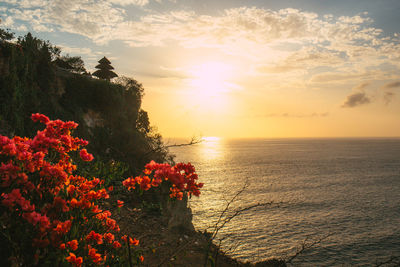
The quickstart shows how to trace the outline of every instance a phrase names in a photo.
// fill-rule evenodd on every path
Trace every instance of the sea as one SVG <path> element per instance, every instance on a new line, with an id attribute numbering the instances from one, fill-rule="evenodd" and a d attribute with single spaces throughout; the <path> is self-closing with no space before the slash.
<path id="1" fill-rule="evenodd" d="M 190 162 L 195 166 L 200 182 L 204 183 L 200 197 L 192 197 L 189 203 L 193 213 L 193 222 L 197 231 L 218 232 L 214 240 L 228 254 L 243 261 L 256 262 L 272 258 L 291 259 L 293 266 L 374 266 L 400 256 L 400 138 L 284 139 L 235 139 L 205 138 L 201 143 L 189 146 L 171 147 L 170 151 L 175 155 L 175 162 Z M 169 144 L 179 144 L 179 140 L 170 140 Z"/>

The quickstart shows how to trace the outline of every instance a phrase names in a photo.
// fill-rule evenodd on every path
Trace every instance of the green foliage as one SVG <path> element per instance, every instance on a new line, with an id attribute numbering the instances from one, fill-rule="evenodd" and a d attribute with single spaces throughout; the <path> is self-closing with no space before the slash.
<path id="1" fill-rule="evenodd" d="M 0 40 L 10 40 L 14 38 L 14 33 L 10 32 L 10 30 L 8 29 L 5 30 L 0 28 Z"/>
<path id="2" fill-rule="evenodd" d="M 104 181 L 105 187 L 113 186 L 120 183 L 120 181 L 124 178 L 127 173 L 128 167 L 126 163 L 109 160 L 111 161 L 106 161 L 99 159 L 97 159 L 91 163 L 93 164 L 86 164 L 82 162 L 78 162 L 78 174 L 85 177 L 101 177 Z"/>
<path id="3" fill-rule="evenodd" d="M 62 56 L 53 61 L 54 64 L 59 67 L 79 74 L 87 74 L 87 72 L 84 66 L 84 63 L 81 57 L 79 56 L 72 57 L 67 54 L 66 56 Z"/>

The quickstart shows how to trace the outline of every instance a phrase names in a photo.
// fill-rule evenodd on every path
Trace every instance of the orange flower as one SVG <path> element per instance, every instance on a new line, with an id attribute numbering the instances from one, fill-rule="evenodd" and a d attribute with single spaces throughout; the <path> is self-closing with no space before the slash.
<path id="1" fill-rule="evenodd" d="M 95 263 L 100 263 L 98 262 L 102 261 L 102 259 L 101 254 L 97 253 L 95 252 L 97 252 L 95 248 L 89 248 L 89 252 L 88 255 L 93 259 L 91 260 Z"/>
<path id="2" fill-rule="evenodd" d="M 93 156 L 92 154 L 88 153 L 86 149 L 82 149 L 80 152 L 80 156 L 82 160 L 87 161 L 92 161 L 94 157 Z"/>
<path id="3" fill-rule="evenodd" d="M 67 242 L 67 246 L 69 246 L 71 250 L 75 251 L 76 250 L 78 249 L 78 242 L 77 240 L 74 240 Z"/>
<path id="4" fill-rule="evenodd" d="M 100 234 L 96 233 L 93 231 L 92 230 L 86 238 L 87 241 L 89 242 L 93 240 L 97 242 L 97 244 L 102 244 L 103 242 L 102 236 Z"/>
<path id="5" fill-rule="evenodd" d="M 121 248 L 122 245 L 117 241 L 114 241 L 113 243 L 113 247 L 117 249 L 117 248 Z"/>
<path id="6" fill-rule="evenodd" d="M 66 260 L 72 264 L 77 267 L 80 267 L 82 265 L 83 261 L 82 257 L 78 257 L 78 259 L 74 253 L 70 253 L 69 255 L 71 256 L 66 257 Z"/>
<path id="7" fill-rule="evenodd" d="M 119 200 L 117 200 L 117 205 L 119 208 L 123 206 L 124 202 Z"/>
<path id="8" fill-rule="evenodd" d="M 114 238 L 115 238 L 113 234 L 109 233 L 107 233 L 103 235 L 104 240 L 108 243 L 111 244 L 113 242 Z"/>
<path id="9" fill-rule="evenodd" d="M 131 239 L 133 238 L 129 237 L 129 242 L 131 245 L 135 245 L 135 246 L 139 245 L 139 240 L 135 239 L 137 238 Z M 127 235 L 125 235 L 121 237 L 122 240 L 126 242 L 127 242 Z"/>

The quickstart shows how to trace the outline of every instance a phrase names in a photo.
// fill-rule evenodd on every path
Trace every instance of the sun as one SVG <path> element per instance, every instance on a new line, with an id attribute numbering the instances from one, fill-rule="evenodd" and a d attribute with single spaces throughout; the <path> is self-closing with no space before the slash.
<path id="1" fill-rule="evenodd" d="M 227 107 L 228 101 L 228 93 L 237 89 L 237 85 L 230 81 L 234 78 L 234 69 L 232 65 L 226 63 L 214 61 L 210 61 L 195 65 L 188 68 L 188 75 L 186 91 L 191 100 L 190 102 L 197 106 L 201 106 L 204 111 L 213 111 L 211 112 L 221 111 Z"/>
<path id="2" fill-rule="evenodd" d="M 191 79 L 190 84 L 191 86 L 201 90 L 201 94 L 205 95 L 210 97 L 219 95 L 222 93 L 226 93 L 233 86 L 227 81 L 232 77 L 233 67 L 225 63 L 219 62 L 207 62 L 200 65 L 194 66 L 190 71 L 193 78 Z"/>

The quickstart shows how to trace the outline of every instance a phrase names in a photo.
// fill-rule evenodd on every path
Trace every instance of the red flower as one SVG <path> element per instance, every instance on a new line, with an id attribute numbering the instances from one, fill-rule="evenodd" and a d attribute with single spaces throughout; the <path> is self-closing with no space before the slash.
<path id="1" fill-rule="evenodd" d="M 67 246 L 69 246 L 71 250 L 75 251 L 76 250 L 78 249 L 78 242 L 77 240 L 74 240 L 67 242 Z"/>
<path id="2" fill-rule="evenodd" d="M 101 254 L 97 253 L 95 252 L 97 252 L 95 248 L 91 248 L 89 245 L 89 251 L 88 255 L 91 257 L 93 262 L 95 263 L 99 263 L 102 259 Z"/>
<path id="3" fill-rule="evenodd" d="M 113 234 L 109 233 L 107 233 L 103 235 L 104 240 L 108 243 L 110 244 L 113 243 L 114 238 L 115 238 Z"/>
<path id="4" fill-rule="evenodd" d="M 82 257 L 78 257 L 78 259 L 74 253 L 70 253 L 69 255 L 71 256 L 66 257 L 66 260 L 72 264 L 77 267 L 80 267 L 82 265 L 83 261 Z"/>
<path id="5" fill-rule="evenodd" d="M 121 248 L 122 245 L 117 241 L 114 241 L 113 243 L 113 247 L 117 249 L 117 248 Z"/>
<path id="6" fill-rule="evenodd" d="M 80 152 L 80 156 L 82 160 L 87 161 L 92 161 L 94 158 L 92 154 L 88 153 L 86 149 L 82 149 Z"/>
<path id="7" fill-rule="evenodd" d="M 46 124 L 51 120 L 46 116 L 42 114 L 36 113 L 31 115 L 31 119 L 35 122 L 40 121 L 42 123 Z"/>
<path id="8" fill-rule="evenodd" d="M 119 200 L 117 200 L 117 205 L 119 208 L 123 206 L 124 204 L 124 202 Z"/>
<path id="9" fill-rule="evenodd" d="M 138 246 L 139 244 L 139 240 L 135 239 L 137 238 L 131 239 L 133 238 L 129 237 L 129 243 L 132 245 Z M 125 235 L 120 238 L 125 242 L 127 242 L 127 235 Z"/>
<path id="10" fill-rule="evenodd" d="M 92 230 L 86 238 L 86 239 L 88 242 L 92 241 L 96 241 L 97 244 L 102 244 L 103 242 L 102 235 L 101 235 L 97 233 L 96 233 Z"/>

